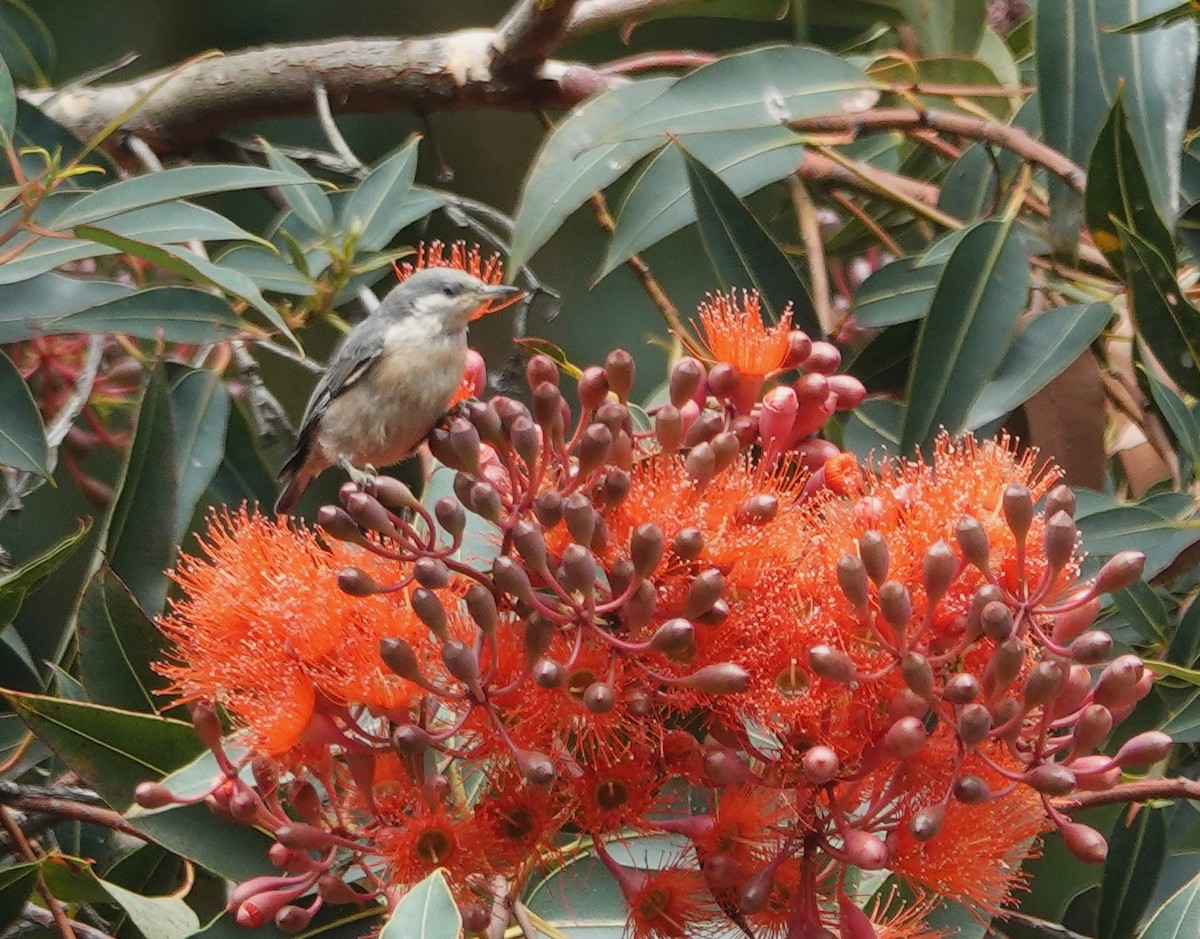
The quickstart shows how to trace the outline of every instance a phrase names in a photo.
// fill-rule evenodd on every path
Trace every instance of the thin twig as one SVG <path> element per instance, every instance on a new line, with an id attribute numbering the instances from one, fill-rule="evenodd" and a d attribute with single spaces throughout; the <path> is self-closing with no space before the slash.
<path id="1" fill-rule="evenodd" d="M 1071 813 L 1096 806 L 1134 802 L 1139 803 L 1161 799 L 1165 800 L 1186 799 L 1200 801 L 1200 781 L 1182 777 L 1144 779 L 1116 785 L 1107 790 L 1079 791 L 1066 798 L 1054 801 L 1055 807 L 1065 812 Z"/>
<path id="2" fill-rule="evenodd" d="M 64 939 L 78 939 L 69 921 L 46 884 L 39 869 L 35 876 L 35 887 L 51 914 L 54 924 Z M 31 863 L 38 863 L 39 857 L 6 806 L 0 806 L 0 823 L 8 833 L 13 844 L 25 860 Z"/>
<path id="3" fill-rule="evenodd" d="M 992 921 L 992 928 L 1002 931 L 1006 921 L 1014 922 L 1058 939 L 1091 939 L 1062 925 L 1012 910 L 1003 910 L 999 918 Z"/>
<path id="4" fill-rule="evenodd" d="M 861 222 L 880 242 L 889 253 L 896 257 L 902 257 L 906 252 L 886 231 L 878 222 L 850 199 L 837 190 L 830 190 L 828 194 L 831 199 Z"/>
<path id="5" fill-rule="evenodd" d="M 363 171 L 365 168 L 361 161 L 349 146 L 336 124 L 330 105 L 328 90 L 320 77 L 315 77 L 313 83 L 313 91 L 316 113 L 320 125 L 330 144 L 341 159 L 356 173 Z"/>
<path id="6" fill-rule="evenodd" d="M 787 186 L 797 217 L 801 237 L 805 247 L 816 316 L 823 335 L 828 335 L 832 331 L 834 319 L 831 298 L 828 273 L 820 227 L 815 205 L 801 178 L 793 173 L 787 179 Z"/>
<path id="7" fill-rule="evenodd" d="M 51 911 L 32 904 L 27 904 L 21 912 L 21 918 L 42 928 L 50 928 L 56 924 L 55 915 Z M 69 919 L 64 919 L 79 939 L 114 939 L 110 935 L 84 923 Z"/>

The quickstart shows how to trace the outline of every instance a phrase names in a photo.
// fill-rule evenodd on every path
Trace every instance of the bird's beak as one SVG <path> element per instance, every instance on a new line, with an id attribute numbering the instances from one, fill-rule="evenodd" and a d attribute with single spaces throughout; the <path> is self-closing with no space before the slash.
<path id="1" fill-rule="evenodd" d="M 498 284 L 494 285 L 486 285 L 478 292 L 482 301 L 481 305 L 472 316 L 472 321 L 498 311 L 512 304 L 525 295 L 523 289 L 511 285 Z"/>

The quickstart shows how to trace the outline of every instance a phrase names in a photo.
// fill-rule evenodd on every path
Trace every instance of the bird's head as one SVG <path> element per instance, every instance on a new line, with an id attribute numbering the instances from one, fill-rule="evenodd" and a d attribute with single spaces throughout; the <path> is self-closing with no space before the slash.
<path id="1" fill-rule="evenodd" d="M 505 285 L 489 285 L 472 275 L 454 268 L 438 267 L 418 270 L 401 283 L 383 300 L 379 312 L 386 316 L 401 318 L 416 316 L 438 324 L 447 333 L 462 332 L 470 321 L 485 313 L 505 305 L 520 296 L 522 292 L 519 288 Z"/>

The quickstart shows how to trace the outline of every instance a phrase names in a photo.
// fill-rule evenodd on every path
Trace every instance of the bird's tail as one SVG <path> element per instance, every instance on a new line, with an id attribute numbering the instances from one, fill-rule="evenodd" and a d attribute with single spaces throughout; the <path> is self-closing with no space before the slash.
<path id="1" fill-rule="evenodd" d="M 275 510 L 276 514 L 288 513 L 292 510 L 307 488 L 315 474 L 301 468 L 292 472 L 283 491 L 275 503 Z"/>

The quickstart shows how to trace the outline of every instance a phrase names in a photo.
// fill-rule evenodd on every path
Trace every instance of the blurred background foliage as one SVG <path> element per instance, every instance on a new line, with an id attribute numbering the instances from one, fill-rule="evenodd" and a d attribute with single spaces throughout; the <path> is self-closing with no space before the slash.
<path id="1" fill-rule="evenodd" d="M 854 121 L 810 129 L 813 152 L 864 167 L 894 188 L 877 199 L 851 181 L 811 209 L 834 282 L 822 320 L 875 397 L 838 429 L 841 445 L 865 454 L 926 443 L 939 424 L 990 432 L 1007 425 L 1061 461 L 1081 491 L 1081 529 L 1097 559 L 1131 547 L 1148 552 L 1148 581 L 1128 590 L 1105 615 L 1115 639 L 1161 663 L 1162 687 L 1128 724 L 1165 727 L 1182 743 L 1173 772 L 1194 778 L 1200 729 L 1200 614 L 1197 593 L 1200 316 L 1187 298 L 1195 296 L 1200 168 L 1193 146 L 1196 31 L 1190 4 L 1072 0 L 1036 3 L 709 0 L 690 4 L 692 16 L 607 28 L 554 49 L 555 58 L 594 64 L 672 49 L 719 55 L 768 43 L 804 42 L 833 51 L 812 68 L 867 69 L 891 108 L 923 107 L 1026 131 L 1036 150 L 960 131 L 903 127 L 846 141 Z M 98 761 L 113 806 L 146 766 L 170 772 L 199 752 L 178 725 L 153 718 L 146 663 L 159 653 L 152 625 L 169 589 L 162 573 L 209 506 L 274 497 L 274 473 L 290 440 L 274 401 L 295 419 L 340 326 L 358 316 L 357 287 L 384 287 L 389 263 L 422 238 L 488 240 L 454 213 L 430 212 L 442 190 L 517 217 L 535 290 L 522 331 L 557 344 L 571 364 L 596 362 L 614 345 L 638 350 L 642 397 L 651 400 L 670 349 L 668 328 L 633 271 L 616 256 L 581 192 L 539 246 L 516 210 L 551 214 L 560 195 L 552 178 L 530 177 L 548 132 L 531 108 L 338 115 L 347 146 L 367 167 L 391 159 L 394 221 L 376 244 L 351 245 L 343 271 L 314 229 L 327 224 L 338 240 L 351 195 L 326 196 L 304 173 L 352 190 L 356 177 L 264 154 L 256 134 L 294 155 L 332 149 L 318 120 L 293 116 L 227 128 L 244 152 L 215 146 L 163 157 L 169 166 L 254 159 L 266 175 L 184 188 L 192 202 L 124 198 L 90 213 L 78 210 L 89 189 L 113 185 L 116 169 L 101 149 L 83 158 L 104 172 L 70 177 L 34 218 L 107 252 L 45 257 L 28 277 L 0 264 L 0 340 L 31 391 L 0 361 L 5 462 L 34 475 L 6 477 L 23 506 L 0 517 L 0 540 L 14 571 L 0 576 L 0 684 L 19 693 L 51 693 L 0 713 L 0 754 L 10 780 L 64 769 L 27 727 L 77 756 L 61 729 L 143 747 Z M 419 36 L 498 23 L 510 6 L 498 0 L 362 0 L 350 5 L 304 0 L 181 4 L 152 0 L 0 2 L 0 52 L 18 86 L 51 111 L 36 89 L 67 89 L 135 52 L 137 59 L 98 84 L 173 66 L 205 51 L 356 36 Z M 1106 869 L 1087 869 L 1050 844 L 1007 935 L 1046 935 L 1046 921 L 1095 937 L 1162 936 L 1178 911 L 1183 935 L 1200 917 L 1200 819 L 1188 801 L 1148 810 L 1131 830 L 1112 806 L 1082 816 L 1115 835 Z M 734 194 L 705 168 L 719 147 L 663 148 L 665 133 L 712 128 L 656 124 L 658 150 L 702 219 L 637 249 L 679 311 L 734 280 L 717 240 L 767 246 L 741 273 L 765 286 L 792 278 L 799 316 L 812 317 L 812 251 L 783 172 L 761 169 Z M 166 848 L 124 854 L 93 825 L 58 820 L 53 833 L 65 854 L 102 859 L 107 880 L 152 897 L 177 887 L 182 855 L 229 877 L 246 875 L 210 860 L 226 831 L 198 849 L 193 815 L 154 831 Z M 29 172 L 59 151 L 69 160 L 80 142 L 25 101 L 15 115 L 0 114 Z M 60 898 L 120 909 L 113 933 L 172 939 L 188 931 L 156 932 L 152 915 L 75 869 L 53 884 Z M 512 318 L 495 317 L 472 331 L 501 389 L 514 354 Z M 634 172 L 597 175 L 621 224 L 651 161 L 646 147 L 627 160 Z M 26 872 L 0 873 L 0 926 L 14 922 L 33 886 Z M 67 440 L 49 486 L 32 485 L 51 459 L 31 410 L 37 402 L 51 434 L 60 415 Z M 49 338 L 26 326 L 44 309 L 109 339 Z M 203 922 L 219 908 L 220 878 L 204 873 L 188 901 Z M 139 166 L 118 132 L 105 142 L 130 176 L 153 177 L 154 153 Z M 966 311 L 979 314 L 966 348 L 933 342 Z M 1064 155 L 1091 174 L 1082 194 L 1046 170 Z M 254 347 L 250 371 L 230 340 L 245 322 L 276 348 Z M 97 379 L 83 414 L 68 406 L 72 381 Z M 310 362 L 287 356 L 282 323 L 296 327 Z M 218 263 L 160 246 L 206 241 Z M 295 265 L 301 254 L 340 273 L 308 279 Z M 310 514 L 338 485 L 329 477 L 302 504 Z M 557 914 L 602 919 L 604 898 Z M 612 124 L 613 140 L 636 140 L 629 111 Z M 782 131 L 759 120 L 731 130 L 732 135 Z M 76 298 L 52 270 L 92 286 Z M 723 78 L 729 95 L 762 75 Z M 656 218 L 650 184 L 643 186 L 645 224 Z M 1111 30 L 1162 13 L 1136 33 Z M 281 249 L 268 263 L 263 238 Z M 803 71 L 793 91 L 810 94 Z M 167 349 L 154 339 L 167 321 Z"/>

